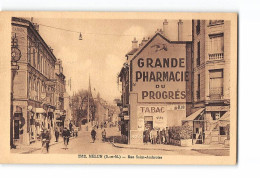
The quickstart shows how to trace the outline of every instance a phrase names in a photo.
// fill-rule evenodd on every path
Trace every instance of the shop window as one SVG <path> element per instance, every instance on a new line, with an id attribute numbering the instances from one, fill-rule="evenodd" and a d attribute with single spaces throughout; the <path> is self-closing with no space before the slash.
<path id="1" fill-rule="evenodd" d="M 220 127 L 219 131 L 220 135 L 226 135 L 226 127 Z"/>

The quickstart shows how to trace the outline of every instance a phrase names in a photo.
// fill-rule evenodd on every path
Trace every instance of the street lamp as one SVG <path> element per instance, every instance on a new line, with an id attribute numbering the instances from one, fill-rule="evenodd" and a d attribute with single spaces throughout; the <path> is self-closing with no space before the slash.
<path id="1" fill-rule="evenodd" d="M 14 79 L 17 72 L 18 69 L 19 71 L 19 66 L 17 64 L 21 57 L 21 52 L 18 48 L 18 40 L 15 33 L 11 40 L 11 101 L 10 118 L 10 147 L 12 148 L 16 148 L 16 147 L 13 142 L 13 122 L 14 118 L 13 111 L 13 93 Z"/>

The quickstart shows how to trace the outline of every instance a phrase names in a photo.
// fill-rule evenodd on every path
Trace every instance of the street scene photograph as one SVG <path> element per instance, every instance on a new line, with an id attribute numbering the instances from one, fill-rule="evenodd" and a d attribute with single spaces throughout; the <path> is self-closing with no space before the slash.
<path id="1" fill-rule="evenodd" d="M 171 19 L 167 18 L 151 19 L 64 18 L 60 16 L 50 18 L 13 16 L 11 20 L 11 60 L 10 133 L 10 153 L 23 155 L 30 154 L 76 154 L 80 157 L 95 158 L 103 157 L 106 153 L 110 158 L 124 157 L 128 159 L 142 157 L 159 158 L 164 155 L 189 156 L 230 156 L 230 141 L 235 139 L 237 135 L 231 135 L 231 109 L 231 79 L 231 45 L 232 25 L 230 20 L 220 19 Z"/>

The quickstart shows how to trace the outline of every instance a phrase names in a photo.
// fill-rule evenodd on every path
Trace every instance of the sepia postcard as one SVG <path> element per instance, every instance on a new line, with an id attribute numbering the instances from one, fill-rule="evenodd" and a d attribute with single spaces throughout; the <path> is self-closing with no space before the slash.
<path id="1" fill-rule="evenodd" d="M 0 33 L 2 41 L 0 55 L 1 100 L 0 105 L 0 163 L 23 164 L 182 164 L 205 165 L 236 165 L 237 159 L 237 13 L 199 13 L 121 12 L 29 12 L 0 12 Z"/>

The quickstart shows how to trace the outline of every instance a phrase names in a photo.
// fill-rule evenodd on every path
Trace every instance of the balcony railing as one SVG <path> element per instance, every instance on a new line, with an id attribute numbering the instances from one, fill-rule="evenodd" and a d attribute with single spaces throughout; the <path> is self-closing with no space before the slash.
<path id="1" fill-rule="evenodd" d="M 223 60 L 224 58 L 224 53 L 212 53 L 214 54 L 209 54 L 209 60 Z"/>

